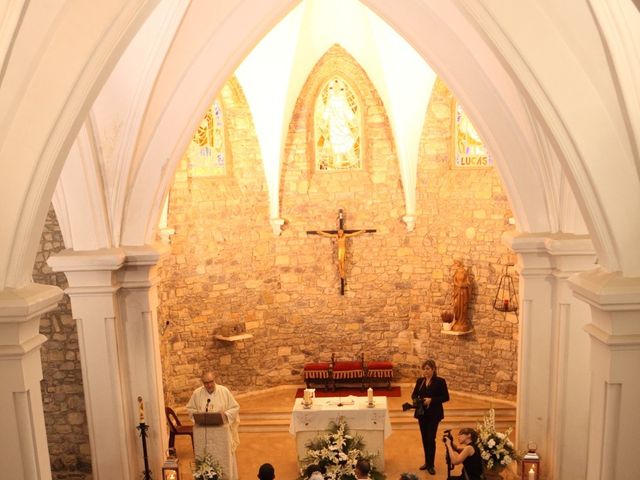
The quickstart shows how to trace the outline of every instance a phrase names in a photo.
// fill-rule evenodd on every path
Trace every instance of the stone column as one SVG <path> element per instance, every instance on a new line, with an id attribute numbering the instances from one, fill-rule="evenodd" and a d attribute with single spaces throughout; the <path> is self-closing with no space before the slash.
<path id="1" fill-rule="evenodd" d="M 37 480 L 44 479 L 51 479 L 51 471 L 46 433 L 40 383 L 43 377 L 40 350 L 41 346 L 47 338 L 39 333 L 40 316 L 56 307 L 58 302 L 62 297 L 62 292 L 58 287 L 36 284 L 31 284 L 19 289 L 6 289 L 0 292 L 0 386 L 0 409 L 3 419 L 0 440 L 0 475 L 4 478 Z"/>
<path id="2" fill-rule="evenodd" d="M 64 271 L 69 281 L 68 294 L 71 300 L 73 315 L 77 322 L 92 458 L 93 471 L 96 478 L 137 478 L 144 469 L 143 454 L 137 426 L 139 422 L 138 396 L 143 397 L 145 422 L 149 426 L 147 444 L 149 466 L 154 476 L 159 476 L 167 441 L 157 320 L 156 264 L 163 254 L 168 253 L 168 246 L 142 246 L 79 252 L 66 250 L 49 258 L 48 262 L 54 271 Z"/>
<path id="3" fill-rule="evenodd" d="M 585 328 L 591 339 L 591 364 L 590 415 L 588 427 L 588 445 L 587 480 L 619 479 L 628 480 L 637 478 L 640 471 L 640 456 L 635 453 L 640 440 L 640 278 L 626 278 L 617 273 L 609 272 L 602 268 L 571 277 L 570 282 L 575 295 L 589 304 L 591 309 L 591 322 Z"/>
<path id="4" fill-rule="evenodd" d="M 160 244 L 155 246 L 124 247 L 126 258 L 124 268 L 120 270 L 119 277 L 121 287 L 119 297 L 123 319 L 124 335 L 126 346 L 129 377 L 129 404 L 135 404 L 139 395 L 143 398 L 145 409 L 145 420 L 148 427 L 148 452 L 149 462 L 155 477 L 159 476 L 162 463 L 164 459 L 164 452 L 168 446 L 167 424 L 165 415 L 157 315 L 158 300 L 157 289 L 158 280 L 156 266 L 161 257 L 169 253 L 169 247 Z M 140 472 L 143 467 L 140 443 L 138 441 L 138 465 Z"/>
<path id="5" fill-rule="evenodd" d="M 98 479 L 136 478 L 135 446 L 137 421 L 132 420 L 132 413 L 136 405 L 130 405 L 126 390 L 127 381 L 123 334 L 117 294 L 119 287 L 116 274 L 126 259 L 121 249 L 104 249 L 94 251 L 78 251 L 65 250 L 49 258 L 48 263 L 54 271 L 66 273 L 69 285 L 66 291 L 70 298 L 73 316 L 77 324 L 85 400 L 92 459 L 93 476 Z"/>
<path id="6" fill-rule="evenodd" d="M 588 389 L 589 379 L 585 364 L 588 360 L 588 340 L 582 328 L 588 319 L 588 312 L 585 304 L 571 296 L 566 284 L 569 275 L 594 267 L 595 254 L 589 238 L 570 235 L 541 235 L 521 234 L 513 232 L 505 235 L 503 239 L 518 255 L 520 318 L 518 369 L 517 443 L 519 448 L 526 448 L 529 441 L 535 441 L 542 459 L 543 470 L 552 478 L 564 478 L 566 473 L 573 478 L 585 478 L 585 472 L 577 473 L 575 469 L 586 463 L 586 441 L 580 427 L 585 425 L 588 414 L 583 401 Z"/>
<path id="7" fill-rule="evenodd" d="M 550 386 L 550 414 L 547 441 L 549 456 L 545 463 L 549 478 L 582 480 L 586 478 L 587 448 L 587 439 L 584 433 L 584 427 L 589 417 L 589 407 L 585 400 L 588 396 L 590 377 L 588 368 L 590 344 L 588 336 L 583 330 L 590 319 L 590 311 L 588 305 L 573 295 L 568 280 L 571 275 L 595 268 L 596 255 L 591 240 L 587 237 L 564 235 L 551 237 L 545 240 L 546 253 L 551 257 L 553 285 L 553 335 Z"/>

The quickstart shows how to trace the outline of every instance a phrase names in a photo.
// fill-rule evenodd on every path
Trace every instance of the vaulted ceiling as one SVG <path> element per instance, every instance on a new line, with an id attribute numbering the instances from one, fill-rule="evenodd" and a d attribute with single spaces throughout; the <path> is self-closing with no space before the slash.
<path id="1" fill-rule="evenodd" d="M 83 250 L 153 242 L 159 214 L 176 166 L 200 118 L 223 84 L 236 70 L 253 112 L 269 185 L 271 218 L 277 224 L 279 214 L 275 189 L 283 140 L 293 105 L 309 70 L 330 44 L 339 43 L 364 67 L 382 98 L 391 121 L 402 175 L 407 215 L 411 215 L 411 197 L 415 184 L 416 139 L 433 77 L 427 64 L 447 83 L 466 110 L 494 156 L 521 232 L 591 234 L 603 266 L 630 275 L 640 275 L 640 216 L 629 215 L 629 206 L 640 204 L 639 158 L 640 100 L 640 14 L 632 2 L 572 1 L 490 2 L 467 0 L 453 2 L 364 0 L 343 2 L 275 0 L 111 1 L 79 5 L 61 0 L 50 3 L 14 1 L 1 12 L 0 53 L 4 55 L 0 96 L 0 153 L 3 165 L 0 211 L 6 226 L 0 233 L 0 285 L 18 286 L 28 279 L 44 217 L 56 184 L 55 205 L 68 247 Z M 274 66 L 252 83 L 265 58 Z M 271 125 L 260 119 L 267 108 L 278 117 Z"/>

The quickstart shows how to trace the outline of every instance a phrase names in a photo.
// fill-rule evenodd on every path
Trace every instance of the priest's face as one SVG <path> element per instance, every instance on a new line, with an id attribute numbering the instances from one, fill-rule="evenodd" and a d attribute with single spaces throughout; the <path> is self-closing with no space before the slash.
<path id="1" fill-rule="evenodd" d="M 206 374 L 202 376 L 202 382 L 204 386 L 208 393 L 213 393 L 215 389 L 215 378 L 213 374 L 209 373 Z"/>

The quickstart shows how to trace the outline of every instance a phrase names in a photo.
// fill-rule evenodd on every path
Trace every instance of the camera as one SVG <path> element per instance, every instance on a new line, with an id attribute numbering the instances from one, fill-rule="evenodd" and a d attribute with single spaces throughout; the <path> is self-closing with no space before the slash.
<path id="1" fill-rule="evenodd" d="M 450 429 L 448 429 L 443 432 L 443 436 L 442 441 L 445 442 L 445 439 L 448 438 L 453 442 L 453 437 Z"/>

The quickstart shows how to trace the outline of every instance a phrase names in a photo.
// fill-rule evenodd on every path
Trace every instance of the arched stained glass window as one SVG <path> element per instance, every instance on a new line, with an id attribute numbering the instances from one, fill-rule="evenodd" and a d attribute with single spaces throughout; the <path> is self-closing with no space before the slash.
<path id="1" fill-rule="evenodd" d="M 222 176 L 226 174 L 226 157 L 224 135 L 224 122 L 222 108 L 219 100 L 215 100 L 213 104 L 207 111 L 196 131 L 191 141 L 187 150 L 188 164 L 188 172 L 193 177 L 218 176 Z"/>
<path id="2" fill-rule="evenodd" d="M 493 160 L 476 130 L 458 102 L 454 102 L 453 123 L 454 134 L 453 151 L 453 163 L 455 167 L 464 168 L 474 168 L 491 167 L 493 164 Z"/>
<path id="3" fill-rule="evenodd" d="M 314 112 L 315 156 L 316 168 L 322 171 L 351 170 L 362 168 L 362 160 L 361 137 L 362 127 L 360 102 L 352 89 L 344 79 L 334 75 L 322 88 L 316 100 Z"/>

